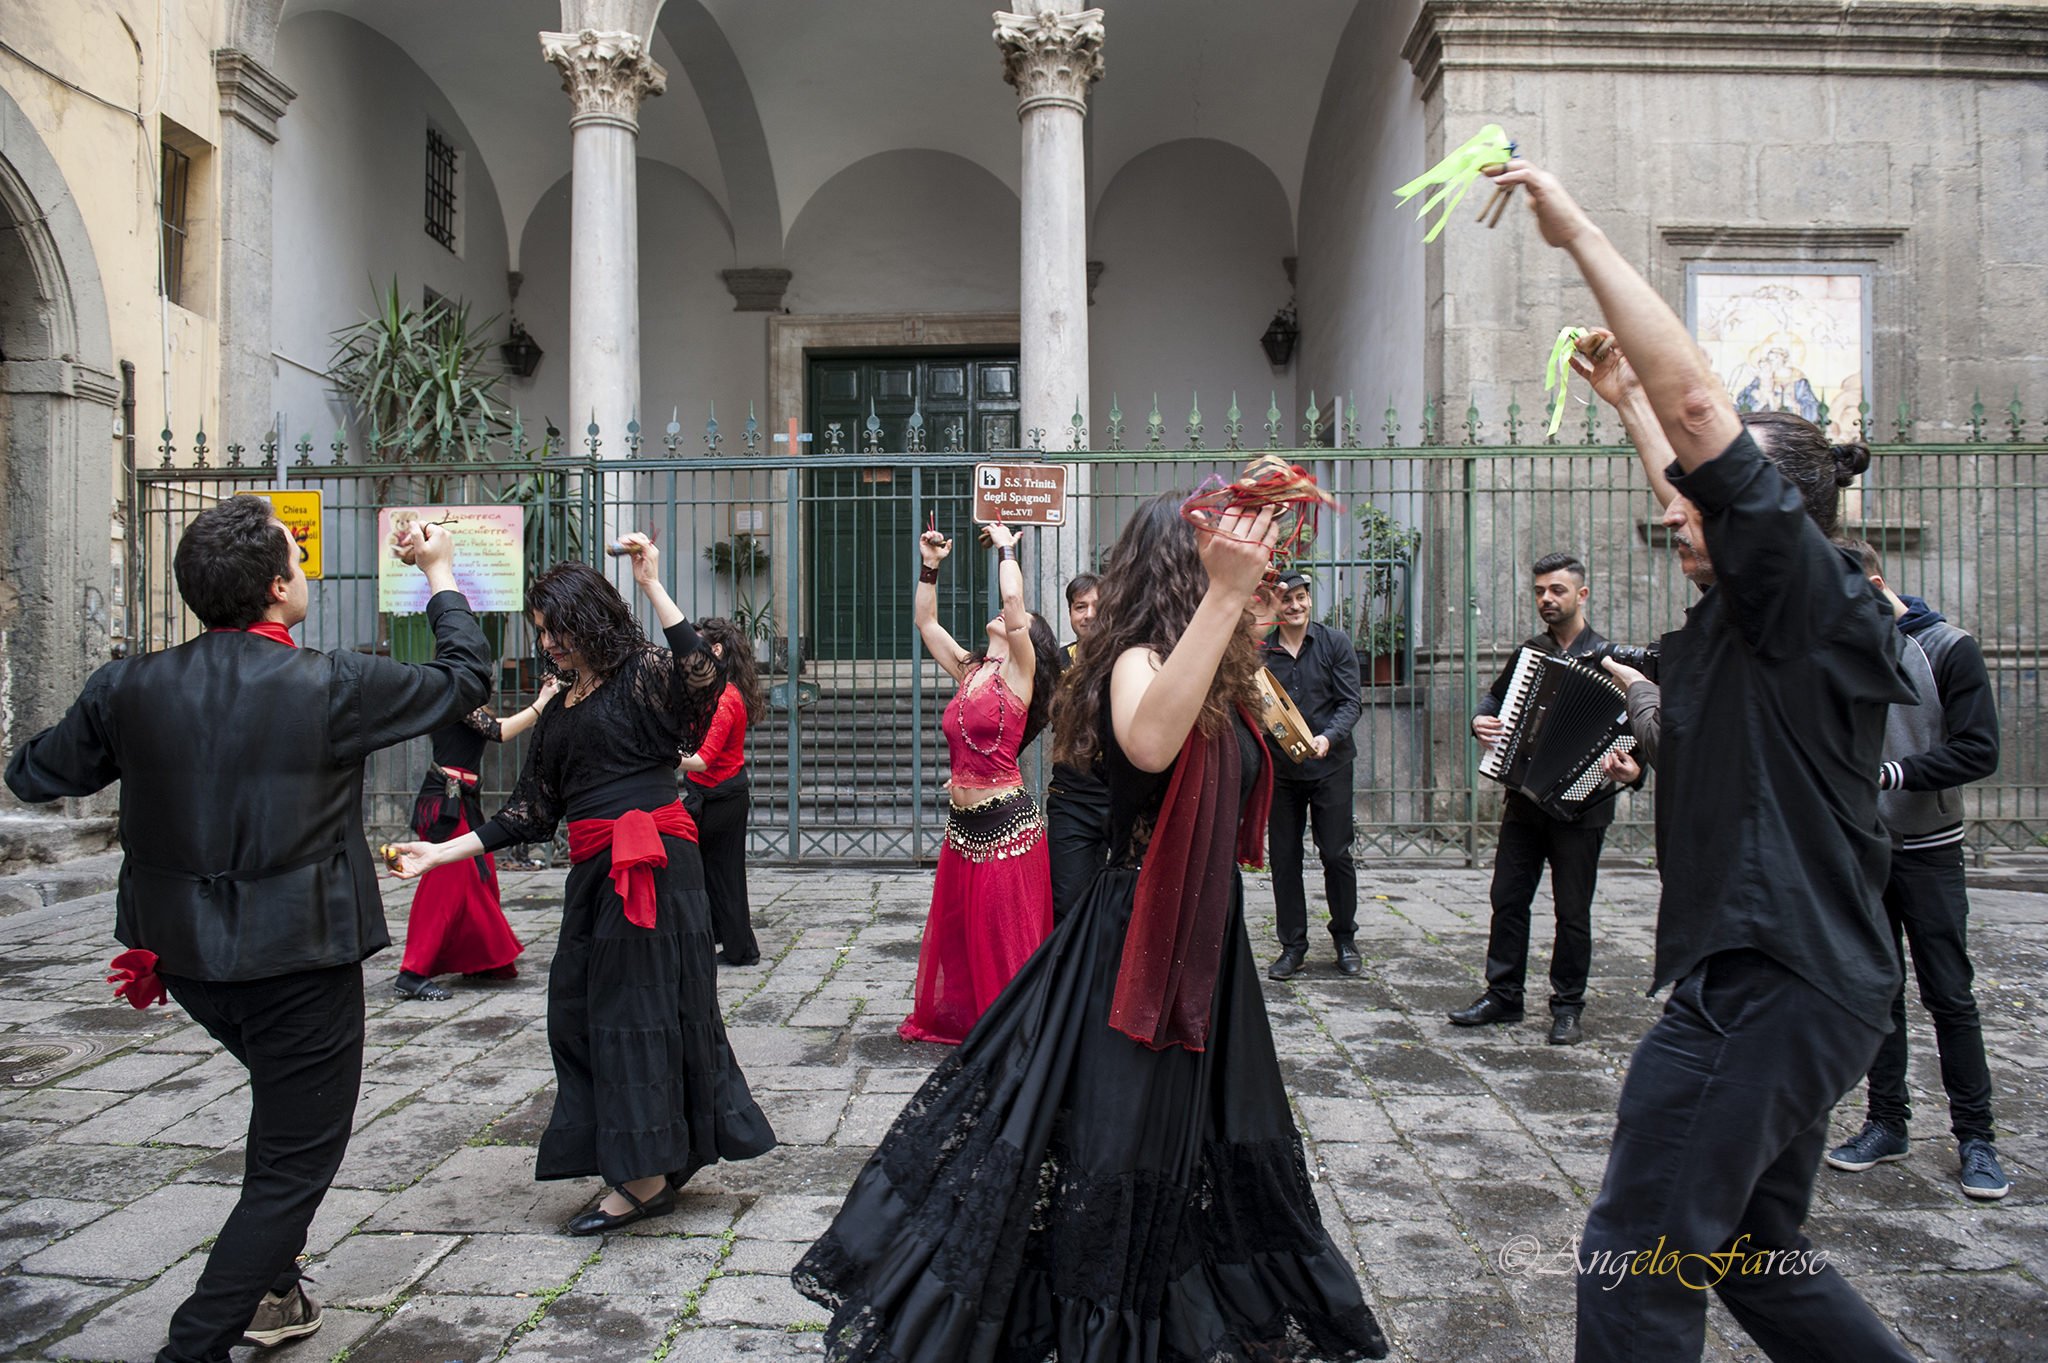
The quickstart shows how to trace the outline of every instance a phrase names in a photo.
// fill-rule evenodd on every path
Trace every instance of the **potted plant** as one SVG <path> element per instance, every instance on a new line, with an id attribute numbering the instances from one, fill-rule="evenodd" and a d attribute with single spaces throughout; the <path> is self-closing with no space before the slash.
<path id="1" fill-rule="evenodd" d="M 489 358 L 500 342 L 484 334 L 498 318 L 473 323 L 467 302 L 440 298 L 417 310 L 405 305 L 395 278 L 372 316 L 334 333 L 335 349 L 329 365 L 334 388 L 355 414 L 370 460 L 399 464 L 478 461 L 487 458 L 487 437 L 500 434 L 508 413 L 495 398 L 507 375 Z"/>
<path id="2" fill-rule="evenodd" d="M 1407 640 L 1406 577 L 1419 544 L 1420 531 L 1399 525 L 1383 508 L 1364 502 L 1353 509 L 1352 519 L 1355 535 L 1353 552 L 1360 576 L 1357 586 L 1358 613 L 1349 630 L 1360 655 L 1361 677 L 1367 684 L 1388 685 L 1407 681 L 1404 663 Z"/>

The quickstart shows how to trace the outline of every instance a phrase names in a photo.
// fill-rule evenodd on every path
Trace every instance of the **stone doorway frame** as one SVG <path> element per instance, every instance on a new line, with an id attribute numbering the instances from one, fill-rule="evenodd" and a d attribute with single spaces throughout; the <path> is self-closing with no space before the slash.
<path id="1" fill-rule="evenodd" d="M 771 431 L 783 431 L 792 416 L 802 422 L 806 417 L 807 360 L 814 351 L 851 352 L 870 348 L 898 352 L 920 348 L 987 347 L 1020 347 L 1020 314 L 1011 312 L 934 313 L 910 312 L 871 314 L 773 314 L 768 320 L 768 397 Z"/>
<path id="2" fill-rule="evenodd" d="M 768 319 L 768 433 L 785 432 L 789 418 L 805 421 L 809 358 L 815 351 L 847 354 L 864 350 L 885 350 L 895 353 L 928 347 L 937 350 L 959 347 L 1021 347 L 1019 312 L 906 312 L 858 314 L 772 314 Z M 771 485 L 776 504 L 771 516 L 771 535 L 776 544 L 796 543 L 788 522 L 786 474 L 777 474 Z M 776 628 L 786 637 L 790 635 L 791 609 L 801 621 L 803 601 L 784 601 L 779 592 Z M 766 443 L 765 452 L 780 453 L 772 443 Z M 815 439 L 808 449 L 818 451 L 822 443 Z"/>

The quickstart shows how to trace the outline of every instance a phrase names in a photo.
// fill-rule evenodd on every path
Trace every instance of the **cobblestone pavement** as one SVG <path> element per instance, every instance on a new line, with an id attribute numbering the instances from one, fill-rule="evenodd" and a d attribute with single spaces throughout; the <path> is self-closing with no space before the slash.
<path id="1" fill-rule="evenodd" d="M 274 1358 L 382 1363 L 507 1359 L 725 1360 L 817 1355 L 823 1311 L 795 1294 L 785 1276 L 940 1049 L 901 1043 L 930 873 L 756 870 L 751 886 L 767 961 L 721 977 L 732 1042 L 783 1143 L 769 1156 L 700 1173 L 676 1214 L 600 1240 L 564 1238 L 557 1227 L 599 1193 L 594 1181 L 536 1184 L 529 1174 L 552 1095 L 542 986 L 554 939 L 560 871 L 507 874 L 508 915 L 529 948 L 515 983 L 453 986 L 451 1003 L 399 1002 L 389 990 L 396 950 L 370 963 L 369 1053 L 352 1148 L 306 1246 L 314 1293 L 328 1304 L 325 1328 Z M 1547 1255 L 1568 1244 L 1599 1184 L 1620 1076 L 1658 1006 L 1644 998 L 1656 879 L 1614 870 L 1601 879 L 1587 1041 L 1569 1050 L 1544 1045 L 1541 1015 L 1516 1026 L 1459 1032 L 1440 1016 L 1477 996 L 1487 917 L 1484 872 L 1411 869 L 1366 873 L 1362 979 L 1339 978 L 1325 948 L 1294 983 L 1267 986 L 1269 1007 L 1327 1226 L 1349 1250 L 1401 1359 L 1569 1359 L 1573 1282 L 1544 1257 L 1503 1269 L 1501 1251 L 1532 1236 Z M 39 1039 L 94 1042 L 97 1053 L 42 1081 L 0 1092 L 0 1358 L 149 1360 L 234 1197 L 248 1108 L 243 1070 L 173 1008 L 142 1013 L 106 1002 L 112 896 L 97 894 L 51 905 L 0 898 L 0 1047 Z M 2048 1145 L 2042 1116 L 2048 1095 L 2048 894 L 1977 893 L 1975 949 L 2012 1196 L 1986 1207 L 1960 1195 L 1928 1022 L 1914 1011 L 1915 1137 L 1909 1159 L 1858 1176 L 1823 1170 L 1809 1231 L 1925 1357 L 1980 1362 L 2048 1358 Z M 1707 1354 L 1721 1361 L 1761 1357 L 1717 1304 Z M 1254 876 L 1249 897 L 1258 952 L 1270 953 L 1270 891 Z M 1840 1134 L 1859 1124 L 1860 1093 L 1837 1110 Z M 410 888 L 386 894 L 398 930 Z"/>

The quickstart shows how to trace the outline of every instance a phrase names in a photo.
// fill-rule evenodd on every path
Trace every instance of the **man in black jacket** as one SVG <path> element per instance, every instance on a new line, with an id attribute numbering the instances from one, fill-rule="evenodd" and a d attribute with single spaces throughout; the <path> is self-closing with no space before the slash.
<path id="1" fill-rule="evenodd" d="M 1492 911 L 1486 967 L 1487 991 L 1470 1006 L 1447 1014 L 1453 1025 L 1473 1026 L 1522 1020 L 1532 904 L 1546 863 L 1550 866 L 1556 926 L 1550 970 L 1551 1044 L 1574 1044 L 1582 1038 L 1581 1022 L 1591 953 L 1590 911 L 1605 832 L 1614 817 L 1614 800 L 1600 800 L 1577 819 L 1558 820 L 1517 791 L 1506 793 L 1491 890 Z M 1589 590 L 1585 565 L 1570 553 L 1551 553 L 1532 564 L 1532 588 L 1536 609 L 1546 628 L 1523 645 L 1545 653 L 1574 657 L 1597 656 L 1609 643 L 1584 619 Z M 1471 720 L 1473 734 L 1490 748 L 1503 732 L 1499 715 L 1516 667 L 1512 655 Z"/>
<path id="2" fill-rule="evenodd" d="M 1271 670 L 1313 731 L 1313 754 L 1301 762 L 1277 761 L 1274 775 L 1269 842 L 1278 932 L 1283 951 L 1267 971 L 1270 979 L 1285 980 L 1303 969 L 1308 945 L 1302 835 L 1305 821 L 1310 825 L 1323 869 L 1337 969 L 1352 977 L 1362 972 L 1362 959 L 1356 949 L 1357 877 L 1352 849 L 1355 830 L 1353 800 L 1355 746 L 1352 734 L 1363 705 L 1355 648 L 1343 633 L 1310 621 L 1312 591 L 1305 575 L 1293 571 L 1280 576 L 1276 629 L 1261 645 L 1261 662 Z"/>
<path id="3" fill-rule="evenodd" d="M 2000 759 L 1995 697 L 1978 642 L 1916 597 L 1901 597 L 1885 584 L 1881 557 L 1871 545 L 1856 540 L 1846 546 L 1860 556 L 1865 573 L 1889 602 L 1905 644 L 1904 661 L 1922 695 L 1918 705 L 1893 704 L 1888 716 L 1877 803 L 1891 842 L 1890 871 L 1883 898 L 1896 950 L 1909 943 L 1922 1001 L 1933 1021 L 1965 1194 L 1980 1200 L 2001 1199 L 2011 1187 L 1996 1154 L 1991 1105 L 1992 1090 L 1967 945 L 1968 900 L 1964 869 L 1962 785 L 1994 775 Z M 1826 1154 L 1829 1165 L 1853 1173 L 1906 1157 L 1909 1118 L 1905 992 L 1903 980 L 1892 1005 L 1892 1026 L 1869 1069 L 1867 1119 L 1858 1136 Z"/>
<path id="4" fill-rule="evenodd" d="M 286 630 L 306 617 L 308 589 L 291 537 L 263 499 L 238 495 L 197 515 L 178 544 L 173 567 L 182 598 L 208 629 L 189 643 L 101 667 L 59 724 L 26 741 L 6 768 L 7 786 L 26 803 L 86 795 L 122 781 L 116 939 L 149 954 L 169 995 L 250 1071 L 252 1108 L 241 1197 L 216 1239 L 194 1293 L 175 1312 L 158 1363 L 225 1363 L 238 1341 L 270 1346 L 317 1330 L 321 1309 L 300 1288 L 295 1257 L 345 1151 L 360 1082 L 364 1040 L 363 959 L 390 944 L 362 819 L 363 762 L 371 752 L 426 733 L 471 711 L 485 699 L 492 655 L 454 579 L 449 532 L 429 525 L 401 551 L 424 571 L 434 592 L 426 612 L 437 639 L 436 661 L 412 666 L 356 652 L 328 654 L 296 647 Z"/>
<path id="5" fill-rule="evenodd" d="M 1635 373 L 1673 455 L 1670 508 L 1709 551 L 1716 581 L 1661 644 L 1662 722 L 1656 809 L 1662 882 L 1651 990 L 1676 985 L 1663 1013 L 1631 1055 L 1605 1174 L 1576 1247 L 1578 1363 L 1700 1357 L 1710 1287 L 1770 1358 L 1906 1363 L 1908 1351 L 1803 1230 L 1834 1104 L 1868 1068 L 1887 1030 L 1901 975 L 1879 898 L 1890 857 L 1876 802 L 1887 708 L 1918 699 L 1900 664 L 1899 635 L 1860 565 L 1828 542 L 1839 515 L 1839 489 L 1869 464 L 1867 449 L 1837 445 L 1805 419 L 1781 412 L 1740 413 L 1685 326 L 1555 178 L 1517 157 L 1494 183 L 1524 188 L 1543 240 L 1570 253 Z"/>

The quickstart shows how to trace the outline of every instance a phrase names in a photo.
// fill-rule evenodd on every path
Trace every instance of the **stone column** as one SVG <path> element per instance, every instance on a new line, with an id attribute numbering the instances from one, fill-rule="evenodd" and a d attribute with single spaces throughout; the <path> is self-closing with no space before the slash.
<path id="1" fill-rule="evenodd" d="M 272 218 L 273 148 L 279 134 L 278 123 L 296 94 L 249 53 L 228 47 L 213 52 L 221 119 L 219 161 L 221 247 L 219 308 L 220 394 L 216 446 L 237 442 L 254 449 L 272 422 L 272 301 L 273 291 Z M 186 413 L 181 437 L 193 430 L 191 414 Z"/>
<path id="2" fill-rule="evenodd" d="M 626 426 L 639 412 L 639 353 L 636 154 L 638 108 L 642 99 L 664 91 L 667 73 L 647 54 L 645 41 L 633 32 L 587 30 L 540 34 L 544 56 L 563 73 L 563 90 L 572 97 L 572 230 L 570 292 L 569 421 L 565 429 L 579 445 L 593 414 L 601 429 L 607 454 L 623 455 Z"/>
<path id="3" fill-rule="evenodd" d="M 1089 86 L 1102 75 L 1103 10 L 1078 8 L 1075 0 L 1041 0 L 1025 13 L 996 12 L 994 37 L 1003 54 L 1006 80 L 1018 89 L 1022 132 L 1020 349 L 1021 431 L 1043 430 L 1049 451 L 1068 448 L 1073 411 L 1089 412 L 1088 293 L 1084 124 Z"/>
<path id="4" fill-rule="evenodd" d="M 996 12 L 994 37 L 1003 55 L 1006 81 L 1017 88 L 1022 129 L 1020 341 L 1020 440 L 1028 446 L 1032 429 L 1042 430 L 1044 447 L 1054 455 L 1071 447 L 1075 410 L 1089 417 L 1089 268 L 1087 247 L 1085 119 L 1089 86 L 1102 75 L 1103 10 L 1078 8 L 1076 0 L 1028 0 L 1025 13 Z M 1051 621 L 1062 620 L 1064 581 L 1094 565 L 1093 525 L 1088 509 L 1089 468 L 1070 467 L 1068 524 L 1061 530 L 1036 534 L 1026 591 L 1033 605 Z M 1049 768 L 1041 759 L 1038 786 Z"/>

